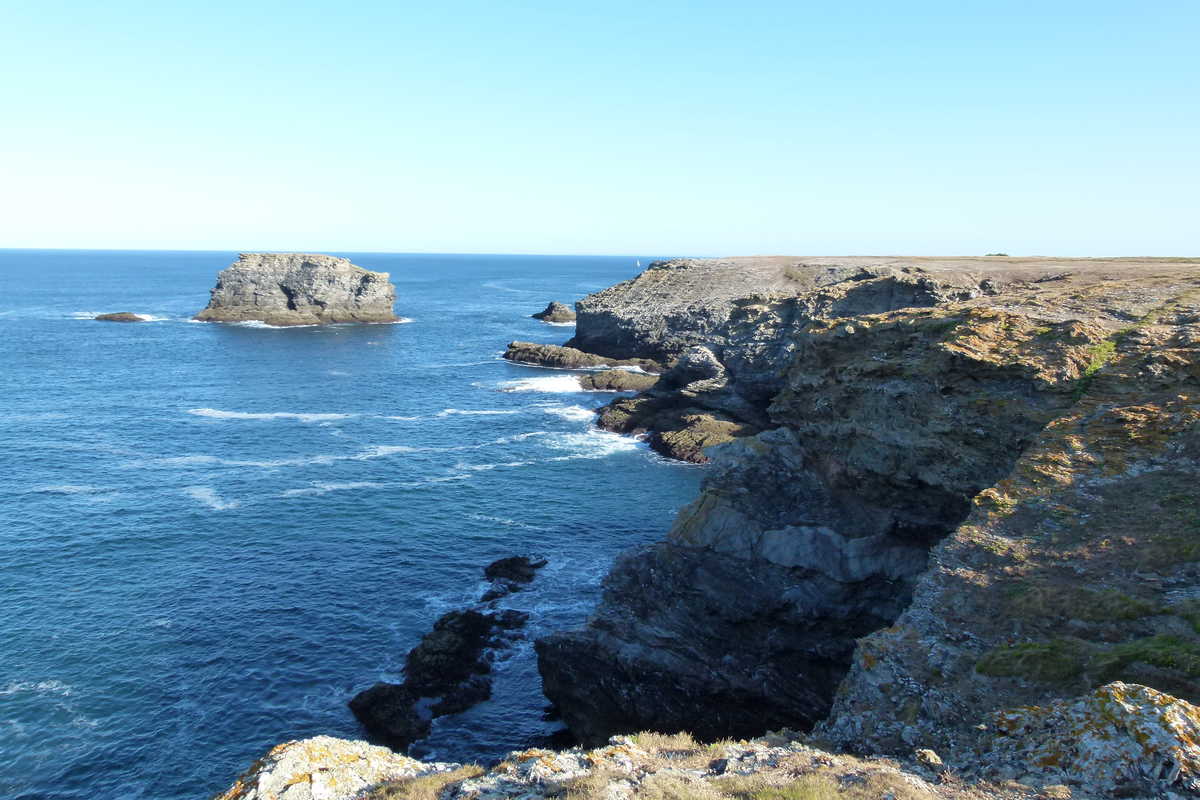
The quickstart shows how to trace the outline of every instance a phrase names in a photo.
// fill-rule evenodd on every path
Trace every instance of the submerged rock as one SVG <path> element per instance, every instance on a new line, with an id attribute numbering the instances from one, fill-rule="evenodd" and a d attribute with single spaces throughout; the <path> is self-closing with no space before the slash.
<path id="1" fill-rule="evenodd" d="M 546 322 L 560 323 L 573 322 L 576 320 L 576 312 L 566 305 L 558 302 L 552 302 L 542 311 L 531 315 L 531 317 Z"/>
<path id="2" fill-rule="evenodd" d="M 117 312 L 113 313 L 106 313 L 97 315 L 93 319 L 99 321 L 124 322 L 144 322 L 147 320 L 140 315 L 130 312 Z"/>
<path id="3" fill-rule="evenodd" d="M 489 602 L 520 590 L 536 576 L 536 572 L 549 562 L 545 559 L 536 559 L 525 556 L 515 556 L 500 559 L 488 565 L 484 570 L 484 578 L 492 581 L 492 585 L 481 598 L 481 602 Z"/>
<path id="4" fill-rule="evenodd" d="M 348 259 L 324 255 L 284 253 L 246 253 L 219 274 L 208 306 L 195 316 L 196 320 L 225 322 L 256 321 L 279 326 L 354 322 L 365 323 L 382 323 L 398 321 L 393 311 L 395 291 L 387 273 L 368 271 L 351 263 Z"/>

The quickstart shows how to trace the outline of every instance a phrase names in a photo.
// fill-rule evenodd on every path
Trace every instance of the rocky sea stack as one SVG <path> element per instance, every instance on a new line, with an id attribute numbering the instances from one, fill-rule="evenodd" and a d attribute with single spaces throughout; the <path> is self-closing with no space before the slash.
<path id="1" fill-rule="evenodd" d="M 531 315 L 532 318 L 541 320 L 550 323 L 569 323 L 576 321 L 576 313 L 568 306 L 562 303 L 556 302 L 552 302 L 542 311 Z"/>
<path id="2" fill-rule="evenodd" d="M 227 322 L 258 321 L 278 326 L 339 323 L 385 323 L 398 321 L 393 311 L 395 291 L 387 273 L 368 271 L 351 263 L 348 259 L 324 255 L 285 253 L 244 253 L 229 267 L 220 272 L 209 303 L 194 319 L 202 321 Z"/>

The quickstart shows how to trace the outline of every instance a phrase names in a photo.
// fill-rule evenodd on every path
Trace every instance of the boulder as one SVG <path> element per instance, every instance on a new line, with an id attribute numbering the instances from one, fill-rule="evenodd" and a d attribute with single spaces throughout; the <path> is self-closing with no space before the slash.
<path id="1" fill-rule="evenodd" d="M 351 263 L 348 259 L 324 255 L 298 254 L 244 253 L 229 267 L 220 272 L 207 307 L 195 316 L 195 320 L 223 322 L 258 321 L 279 326 L 354 322 L 365 323 L 385 323 L 398 321 L 393 311 L 395 291 L 387 273 L 368 271 Z"/>
<path id="2" fill-rule="evenodd" d="M 576 318 L 576 312 L 566 305 L 558 302 L 552 302 L 542 311 L 531 315 L 532 318 L 541 320 L 550 323 L 565 323 L 574 322 Z"/>

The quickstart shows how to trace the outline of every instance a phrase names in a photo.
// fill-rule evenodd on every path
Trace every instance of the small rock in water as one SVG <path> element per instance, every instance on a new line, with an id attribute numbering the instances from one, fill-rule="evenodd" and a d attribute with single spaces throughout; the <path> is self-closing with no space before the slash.
<path id="1" fill-rule="evenodd" d="M 145 322 L 146 320 L 140 316 L 131 312 L 117 312 L 113 313 L 106 313 L 95 316 L 94 319 L 98 321 L 125 322 Z"/>
<path id="2" fill-rule="evenodd" d="M 548 563 L 546 559 L 533 559 L 527 556 L 515 556 L 497 560 L 484 568 L 484 577 L 494 582 L 479 600 L 485 603 L 521 590 L 524 584 L 530 582 L 535 577 L 536 571 Z"/>
<path id="3" fill-rule="evenodd" d="M 552 302 L 542 311 L 531 315 L 531 317 L 537 319 L 547 322 L 571 322 L 576 320 L 576 313 L 568 306 L 562 303 L 556 302 Z"/>

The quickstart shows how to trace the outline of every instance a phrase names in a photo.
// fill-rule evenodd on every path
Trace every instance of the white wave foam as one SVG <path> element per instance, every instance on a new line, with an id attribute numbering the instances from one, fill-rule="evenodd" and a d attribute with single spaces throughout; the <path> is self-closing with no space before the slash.
<path id="1" fill-rule="evenodd" d="M 640 374 L 650 374 L 640 366 L 634 365 L 614 365 L 601 368 L 607 370 L 609 369 L 623 371 Z"/>
<path id="2" fill-rule="evenodd" d="M 395 454 L 417 452 L 422 449 L 409 446 L 395 445 L 381 445 L 368 448 L 356 455 L 351 457 L 354 460 L 366 460 L 378 458 L 383 458 Z"/>
<path id="3" fill-rule="evenodd" d="M 473 514 L 470 518 L 477 521 L 493 523 L 522 529 L 543 531 L 550 529 L 540 526 L 533 525 L 514 519 L 494 516 L 481 514 Z"/>
<path id="4" fill-rule="evenodd" d="M 108 492 L 113 490 L 102 487 L 87 485 L 78 485 L 65 484 L 61 485 L 51 485 L 39 486 L 32 489 L 30 491 L 39 493 L 72 495 L 77 494 L 90 494 Z"/>
<path id="5" fill-rule="evenodd" d="M 460 463 L 455 466 L 456 469 L 465 469 L 473 472 L 488 471 L 499 468 L 528 466 L 537 462 L 525 461 L 514 461 L 510 462 L 471 465 Z"/>
<path id="6" fill-rule="evenodd" d="M 350 375 L 350 373 L 342 370 L 327 370 L 327 374 L 338 377 L 346 377 Z"/>
<path id="7" fill-rule="evenodd" d="M 375 481 L 358 481 L 354 482 L 314 482 L 311 487 L 287 490 L 280 495 L 285 497 L 311 495 L 320 495 L 337 491 L 347 491 L 361 489 L 372 489 L 385 488 L 388 484 Z"/>
<path id="8" fill-rule="evenodd" d="M 558 327 L 576 327 L 576 322 L 572 321 L 562 322 L 555 322 L 542 320 L 545 324 Z"/>
<path id="9" fill-rule="evenodd" d="M 208 418 L 221 419 L 257 420 L 292 419 L 307 423 L 346 419 L 357 415 L 349 414 L 329 413 L 264 412 L 260 413 L 226 411 L 209 408 L 187 409 L 187 413 Z"/>
<path id="10" fill-rule="evenodd" d="M 181 456 L 168 457 L 157 459 L 155 463 L 167 466 L 184 466 L 204 464 L 215 464 L 222 463 L 222 460 L 214 456 L 198 454 Z"/>
<path id="11" fill-rule="evenodd" d="M 234 500 L 225 501 L 212 487 L 196 486 L 184 487 L 181 491 L 188 496 L 214 510 L 228 510 L 239 507 L 241 502 Z"/>
<path id="12" fill-rule="evenodd" d="M 415 321 L 411 318 L 403 317 L 399 317 L 390 324 L 409 324 Z"/>
<path id="13" fill-rule="evenodd" d="M 424 418 L 420 416 L 397 416 L 393 415 L 391 416 L 384 416 L 383 418 L 385 419 L 401 421 L 418 421 Z"/>
<path id="14" fill-rule="evenodd" d="M 558 461 L 603 458 L 616 453 L 633 451 L 639 448 L 639 442 L 633 438 L 597 429 L 591 429 L 584 433 L 572 434 L 562 434 L 547 442 L 547 445 L 553 449 L 571 451 L 569 455 L 550 458 L 548 461 Z"/>
<path id="15" fill-rule="evenodd" d="M 435 417 L 442 418 L 450 416 L 485 416 L 512 415 L 520 413 L 519 410 L 490 410 L 486 409 L 480 410 L 468 410 L 452 408 L 446 408 L 434 415 Z"/>
<path id="16" fill-rule="evenodd" d="M 577 405 L 565 406 L 560 405 L 556 406 L 550 406 L 543 408 L 544 413 L 555 415 L 567 420 L 574 421 L 591 421 L 595 416 L 595 411 Z"/>
<path id="17" fill-rule="evenodd" d="M 49 680 L 47 681 L 19 681 L 11 682 L 0 689 L 0 696 L 4 696 L 25 693 L 29 693 L 47 695 L 70 696 L 74 693 L 71 686 L 59 680 Z"/>
<path id="18" fill-rule="evenodd" d="M 498 387 L 501 391 L 510 392 L 577 393 L 583 392 L 577 376 L 573 375 L 556 375 L 552 376 L 526 378 L 499 382 Z"/>

